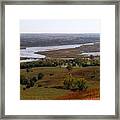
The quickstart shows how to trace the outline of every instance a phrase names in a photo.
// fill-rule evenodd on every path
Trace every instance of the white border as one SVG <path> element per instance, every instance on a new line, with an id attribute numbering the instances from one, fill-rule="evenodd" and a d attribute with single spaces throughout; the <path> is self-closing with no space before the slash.
<path id="1" fill-rule="evenodd" d="M 70 6 L 64 5 L 31 5 L 27 6 L 23 5 L 5 5 L 5 115 L 115 115 L 115 5 L 68 5 Z M 101 87 L 100 92 L 101 98 L 100 96 L 100 101 L 92 100 L 91 101 L 87 100 L 83 100 L 81 101 L 77 100 L 73 101 L 74 100 L 62 101 L 54 101 L 50 100 L 46 101 L 42 100 L 41 101 L 37 100 L 33 100 L 25 101 L 20 100 L 19 81 L 20 72 L 19 69 L 19 52 L 20 48 L 19 37 L 20 39 L 19 30 L 19 23 L 20 19 L 100 19 L 101 21 L 101 61 L 100 72 L 101 76 L 100 85 Z"/>

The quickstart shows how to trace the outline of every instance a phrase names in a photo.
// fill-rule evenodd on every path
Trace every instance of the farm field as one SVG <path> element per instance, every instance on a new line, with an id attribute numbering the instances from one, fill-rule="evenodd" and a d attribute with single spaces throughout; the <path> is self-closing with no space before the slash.
<path id="1" fill-rule="evenodd" d="M 38 79 L 32 87 L 26 87 L 25 85 L 21 84 L 20 87 L 20 99 L 23 100 L 72 100 L 70 99 L 74 100 L 78 99 L 83 100 L 87 99 L 92 100 L 99 100 L 100 98 L 100 66 L 96 66 L 78 67 L 73 67 L 69 72 L 67 68 L 65 67 L 61 67 L 57 66 L 59 67 L 35 67 L 28 69 L 30 70 L 24 69 L 20 69 L 20 75 L 26 77 L 28 81 L 33 78 L 38 78 Z M 69 78 L 69 76 L 73 76 L 71 78 L 77 79 L 82 78 L 84 78 L 85 82 L 85 84 L 87 87 L 87 89 L 80 90 L 76 89 L 66 89 L 64 83 L 66 78 Z M 39 79 L 37 74 L 42 73 L 43 76 L 40 78 Z"/>

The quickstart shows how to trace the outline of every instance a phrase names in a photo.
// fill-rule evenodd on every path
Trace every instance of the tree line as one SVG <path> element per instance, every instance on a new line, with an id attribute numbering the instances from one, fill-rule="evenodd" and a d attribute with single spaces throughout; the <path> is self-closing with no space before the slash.
<path id="1" fill-rule="evenodd" d="M 29 68 L 38 67 L 63 67 L 61 66 L 65 67 L 69 64 L 71 64 L 74 68 L 76 66 L 80 67 L 95 66 L 100 66 L 100 60 L 98 59 L 89 59 L 91 60 L 80 58 L 76 58 L 74 59 L 68 59 L 70 60 L 66 59 L 68 60 L 58 59 L 41 59 L 37 61 L 27 62 L 20 63 L 20 69 L 24 69 L 28 68 L 29 70 Z"/>

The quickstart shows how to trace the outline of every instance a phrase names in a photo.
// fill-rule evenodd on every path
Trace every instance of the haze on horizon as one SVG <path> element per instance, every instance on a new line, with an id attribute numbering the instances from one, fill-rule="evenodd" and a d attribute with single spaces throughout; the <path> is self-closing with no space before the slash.
<path id="1" fill-rule="evenodd" d="M 56 19 L 52 20 L 39 20 L 35 19 L 35 20 L 30 19 L 28 20 L 20 20 L 20 33 L 100 33 L 100 20 L 91 19 L 87 19 L 73 20 L 54 20 Z"/>

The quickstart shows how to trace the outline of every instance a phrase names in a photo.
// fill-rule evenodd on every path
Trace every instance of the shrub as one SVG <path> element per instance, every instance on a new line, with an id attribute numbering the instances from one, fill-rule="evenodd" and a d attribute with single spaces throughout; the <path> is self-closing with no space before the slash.
<path id="1" fill-rule="evenodd" d="M 35 82 L 37 81 L 37 78 L 35 77 L 34 76 L 31 80 Z"/>
<path id="2" fill-rule="evenodd" d="M 68 71 L 71 71 L 72 69 L 72 65 L 70 64 L 69 63 L 67 67 L 66 67 Z"/>
<path id="3" fill-rule="evenodd" d="M 20 84 L 23 85 L 27 85 L 28 84 L 28 80 L 26 79 L 24 75 L 20 75 Z"/>
<path id="4" fill-rule="evenodd" d="M 35 83 L 33 80 L 30 80 L 30 84 L 29 82 L 30 87 L 33 87 Z"/>
<path id="5" fill-rule="evenodd" d="M 26 68 L 26 72 L 29 72 L 30 71 L 29 68 Z"/>
<path id="6" fill-rule="evenodd" d="M 43 73 L 39 73 L 38 76 L 38 80 L 43 78 L 44 74 Z"/>
<path id="7" fill-rule="evenodd" d="M 27 84 L 26 88 L 30 88 L 30 84 Z"/>
<path id="8" fill-rule="evenodd" d="M 23 90 L 27 89 L 25 88 L 24 86 Z"/>
<path id="9" fill-rule="evenodd" d="M 74 78 L 71 76 L 72 77 L 68 77 L 64 80 L 63 85 L 64 83 L 64 89 L 77 90 L 83 90 L 87 89 L 87 85 L 85 79 L 83 78 Z"/>
<path id="10" fill-rule="evenodd" d="M 66 89 L 70 89 L 70 82 L 66 80 L 65 79 L 63 85 L 64 83 L 64 88 Z"/>
<path id="11" fill-rule="evenodd" d="M 55 74 L 52 73 L 48 75 L 52 76 Z"/>
<path id="12" fill-rule="evenodd" d="M 38 84 L 38 87 L 41 87 L 43 85 Z"/>
<path id="13" fill-rule="evenodd" d="M 85 81 L 83 80 L 79 81 L 77 81 L 76 84 L 77 89 L 79 90 L 83 90 L 87 89 L 87 86 Z"/>
<path id="14" fill-rule="evenodd" d="M 63 83 L 64 85 L 65 90 L 66 89 L 70 89 L 72 85 L 73 79 L 72 75 L 70 73 L 70 75 L 66 77 Z"/>

